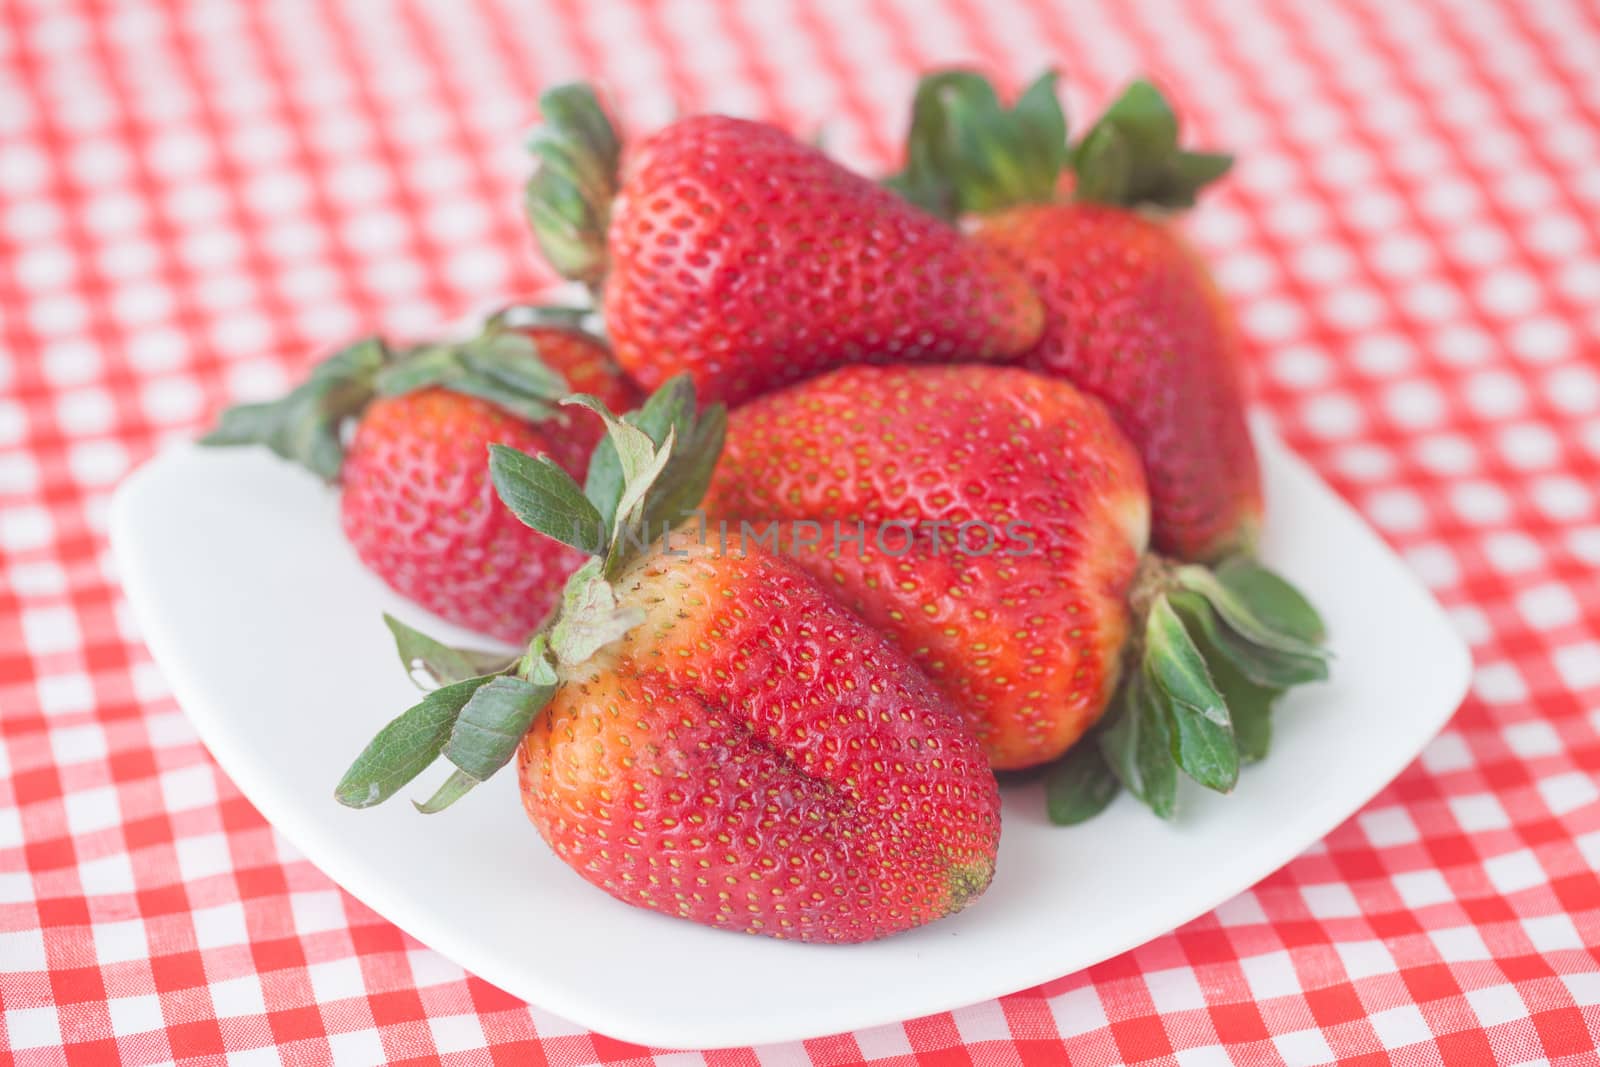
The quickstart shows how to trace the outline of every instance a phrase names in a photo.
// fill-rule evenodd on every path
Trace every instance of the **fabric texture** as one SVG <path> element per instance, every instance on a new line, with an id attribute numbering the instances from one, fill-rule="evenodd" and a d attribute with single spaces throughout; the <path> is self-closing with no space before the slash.
<path id="1" fill-rule="evenodd" d="M 414 2 L 10 0 L 0 6 L 0 1062 L 27 1066 L 122 1063 L 793 1064 L 1591 1064 L 1600 1034 L 1600 67 L 1600 8 L 1588 0 L 1208 0 L 1083 4 L 962 0 L 752 0 L 749 4 L 477 0 Z M 978 64 L 1014 82 L 1057 64 L 1080 123 L 1132 75 L 1150 73 L 1181 101 L 1192 143 L 1232 147 L 1241 161 L 1187 223 L 1239 310 L 1260 402 L 1289 442 L 1403 554 L 1469 638 L 1477 664 L 1473 693 L 1446 731 L 1370 805 L 1286 867 L 1203 918 L 1083 973 L 950 1013 L 795 1045 L 701 1053 L 654 1053 L 587 1032 L 471 977 L 342 892 L 274 832 L 207 756 L 130 623 L 106 546 L 106 505 L 116 481 L 166 443 L 192 438 L 230 401 L 276 394 L 333 344 L 376 329 L 404 338 L 548 284 L 518 215 L 523 133 L 540 86 L 580 74 L 603 82 L 629 126 L 645 130 L 679 110 L 724 109 L 815 131 L 847 163 L 879 171 L 892 164 L 917 70 L 952 60 Z"/>

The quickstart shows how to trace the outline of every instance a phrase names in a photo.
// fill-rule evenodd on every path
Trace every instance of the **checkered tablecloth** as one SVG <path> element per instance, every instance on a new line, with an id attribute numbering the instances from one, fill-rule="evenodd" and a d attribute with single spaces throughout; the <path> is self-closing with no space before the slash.
<path id="1" fill-rule="evenodd" d="M 682 109 L 725 109 L 821 131 L 833 152 L 866 168 L 891 161 L 916 70 L 933 62 L 974 61 L 1016 78 L 1059 64 L 1081 118 L 1132 74 L 1151 72 L 1183 101 L 1195 140 L 1237 148 L 1242 163 L 1190 223 L 1240 310 L 1261 398 L 1289 441 L 1403 553 L 1471 641 L 1478 667 L 1472 696 L 1442 736 L 1367 808 L 1281 871 L 1199 920 L 1089 971 L 956 1012 L 797 1045 L 704 1053 L 708 1065 L 955 1064 L 1593 1064 L 1600 1023 L 1600 128 L 1600 10 L 1592 0 L 1253 0 L 1003 3 L 998 0 L 754 0 L 742 6 L 692 1 L 0 0 L 0 1062 L 22 1065 L 187 1062 L 702 1063 L 702 1054 L 657 1054 L 589 1033 L 469 976 L 338 889 L 270 828 L 206 755 L 130 623 L 105 544 L 106 501 L 117 480 L 167 442 L 191 438 L 227 401 L 279 391 L 323 348 L 366 330 L 408 335 L 547 283 L 517 216 L 522 134 L 540 85 L 581 74 L 603 81 L 628 122 L 644 128 Z"/>

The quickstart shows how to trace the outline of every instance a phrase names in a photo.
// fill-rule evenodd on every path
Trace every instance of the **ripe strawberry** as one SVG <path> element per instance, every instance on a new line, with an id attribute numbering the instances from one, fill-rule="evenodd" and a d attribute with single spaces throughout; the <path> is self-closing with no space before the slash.
<path id="1" fill-rule="evenodd" d="M 1066 385 L 1019 369 L 967 367 L 847 368 L 756 400 L 733 414 L 727 446 L 706 504 L 709 515 L 736 520 L 813 520 L 824 529 L 817 546 L 795 558 L 871 624 L 890 635 L 962 708 L 997 770 L 1033 766 L 1059 756 L 1096 721 L 1115 689 L 1130 622 L 1127 599 L 1148 536 L 1149 504 L 1137 457 L 1099 404 Z M 861 549 L 833 542 L 832 531 L 853 532 L 859 519 L 868 529 Z M 900 529 L 878 536 L 889 521 L 913 524 L 915 539 Z"/>
<path id="2" fill-rule="evenodd" d="M 619 168 L 620 146 L 590 90 L 567 86 L 542 97 L 547 124 L 532 141 L 542 163 L 528 186 L 528 212 L 541 246 L 556 269 L 601 291 L 607 331 L 621 365 L 648 389 L 686 370 L 706 397 L 736 404 L 769 389 L 848 363 L 1007 359 L 1019 355 L 1039 338 L 1043 315 L 1037 297 L 1007 258 L 970 241 L 951 225 L 925 214 L 772 125 L 712 115 L 686 117 L 653 135 Z"/>
<path id="3" fill-rule="evenodd" d="M 1016 368 L 972 366 L 845 368 L 754 401 L 735 412 L 705 510 L 748 537 L 767 536 L 873 626 L 885 632 L 963 711 L 996 769 L 1028 767 L 1058 758 L 1112 707 L 1092 746 L 1079 746 L 1057 767 L 1055 815 L 1072 822 L 1108 803 L 1118 779 L 1164 816 L 1173 810 L 1177 769 L 1219 791 L 1232 788 L 1241 762 L 1265 754 L 1270 700 L 1284 687 L 1325 676 L 1320 623 L 1301 596 L 1258 565 L 1235 559 L 1214 572 L 1144 554 L 1149 504 L 1136 455 L 1100 404 L 1064 381 Z"/>
<path id="4" fill-rule="evenodd" d="M 359 342 L 318 365 L 307 382 L 277 402 L 236 406 L 204 442 L 215 445 L 262 444 L 341 486 L 342 530 L 364 564 L 397 591 L 452 622 L 509 641 L 523 640 L 551 609 L 567 576 L 582 563 L 583 556 L 531 533 L 497 505 L 483 462 L 491 443 L 548 453 L 565 469 L 581 476 L 599 431 L 553 406 L 553 401 L 576 389 L 593 392 L 618 405 L 631 402 L 634 390 L 619 376 L 603 346 L 567 322 L 552 321 L 521 328 L 494 324 L 468 343 L 394 350 L 376 338 Z M 345 446 L 346 424 L 356 424 Z"/>
<path id="5" fill-rule="evenodd" d="M 1051 74 L 1039 79 L 1007 112 L 982 77 L 960 71 L 928 75 L 919 89 L 908 141 L 908 169 L 893 181 L 909 198 L 950 216 L 971 214 L 975 237 L 1022 267 L 1046 306 L 1046 330 L 1024 359 L 1026 366 L 1065 378 L 1105 402 L 1145 463 L 1153 504 L 1153 540 L 1159 550 L 1187 559 L 1209 560 L 1253 547 L 1263 512 L 1259 474 L 1247 424 L 1238 339 L 1222 297 L 1200 259 L 1167 220 L 1135 209 L 1187 207 L 1201 186 L 1226 172 L 1231 157 L 1179 150 L 1176 117 L 1160 94 L 1146 82 L 1135 82 L 1071 152 Z M 1062 169 L 1071 165 L 1072 198 L 1057 199 Z"/>
<path id="6" fill-rule="evenodd" d="M 442 754 L 458 767 L 423 811 L 442 808 L 517 755 L 525 809 L 552 849 L 584 878 L 625 902 L 716 927 L 806 941 L 859 942 L 917 926 L 958 910 L 984 890 L 992 875 L 999 834 L 999 794 L 980 748 L 939 693 L 887 642 L 792 564 L 734 536 L 725 545 L 697 539 L 681 519 L 696 508 L 720 449 L 725 416 L 720 406 L 695 416 L 693 388 L 680 376 L 625 422 L 604 412 L 611 436 L 596 454 L 585 490 L 550 462 L 497 446 L 491 468 L 502 498 L 524 522 L 583 551 L 599 553 L 570 580 L 559 614 L 518 660 L 498 673 L 474 676 L 474 661 L 394 624 L 408 666 L 419 662 L 446 684 L 385 729 L 340 782 L 338 799 L 357 808 L 380 802 Z"/>

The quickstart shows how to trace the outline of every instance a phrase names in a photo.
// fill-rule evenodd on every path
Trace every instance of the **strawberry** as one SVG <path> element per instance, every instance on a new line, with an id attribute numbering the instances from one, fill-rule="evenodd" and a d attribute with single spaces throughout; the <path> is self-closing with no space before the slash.
<path id="1" fill-rule="evenodd" d="M 510 641 L 523 640 L 551 609 L 566 577 L 584 561 L 582 555 L 531 533 L 497 505 L 483 462 L 491 443 L 549 453 L 563 468 L 581 476 L 598 433 L 587 421 L 574 421 L 552 403 L 575 389 L 598 393 L 610 403 L 627 404 L 635 394 L 617 373 L 602 345 L 547 308 L 534 325 L 515 327 L 496 321 L 467 343 L 394 350 L 376 338 L 358 342 L 315 367 L 308 381 L 279 401 L 233 407 L 204 443 L 215 445 L 262 444 L 341 486 L 342 529 L 361 561 L 395 590 L 454 623 Z M 346 447 L 346 427 L 355 424 Z"/>
<path id="2" fill-rule="evenodd" d="M 795 558 L 875 627 L 891 635 L 965 712 L 996 769 L 1027 767 L 1057 758 L 1094 723 L 1115 689 L 1130 622 L 1126 600 L 1147 540 L 1149 503 L 1137 457 L 1099 404 L 1067 386 L 1018 369 L 966 367 L 847 368 L 753 401 L 733 414 L 727 446 L 706 505 L 708 515 L 735 520 L 814 520 L 829 534 Z M 867 527 L 861 548 L 834 542 L 832 532 L 854 533 L 857 520 Z M 889 522 L 910 523 L 916 534 L 886 527 Z"/>
<path id="3" fill-rule="evenodd" d="M 516 756 L 526 812 L 558 856 L 587 880 L 627 903 L 719 928 L 807 941 L 858 942 L 891 934 L 956 912 L 988 886 L 1000 834 L 998 790 L 980 749 L 948 702 L 886 639 L 838 603 L 796 565 L 736 536 L 714 543 L 681 522 L 700 501 L 719 451 L 726 417 L 720 406 L 695 415 L 693 389 L 684 375 L 623 421 L 586 397 L 610 428 L 582 489 L 552 461 L 496 446 L 490 469 L 503 501 L 527 525 L 594 556 L 569 580 L 559 612 L 515 661 L 485 673 L 481 657 L 448 649 L 392 621 L 404 660 L 444 684 L 382 731 L 338 786 L 338 799 L 357 808 L 381 802 L 442 754 L 457 768 L 422 810 L 438 811 Z"/>
<path id="4" fill-rule="evenodd" d="M 1321 624 L 1301 596 L 1260 566 L 1238 558 L 1213 571 L 1146 553 L 1149 499 L 1136 454 L 1101 404 L 1062 380 L 1015 367 L 849 367 L 755 400 L 731 415 L 726 450 L 707 497 L 706 513 L 747 538 L 766 536 L 905 652 L 965 714 L 996 769 L 1024 768 L 1068 756 L 1053 775 L 1056 815 L 1073 822 L 1108 802 L 1119 780 L 1160 814 L 1172 814 L 1178 769 L 1210 788 L 1231 790 L 1242 762 L 1265 755 L 1270 700 L 1286 686 L 1325 677 Z M 1095 744 L 1071 747 L 1093 726 Z"/>
<path id="5" fill-rule="evenodd" d="M 548 93 L 541 100 L 547 122 L 531 142 L 541 161 L 526 193 L 530 222 L 546 256 L 565 276 L 586 282 L 600 292 L 607 331 L 621 365 L 648 389 L 679 372 L 690 372 L 704 397 L 736 404 L 777 386 L 848 363 L 1008 359 L 1025 352 L 1040 337 L 1043 310 L 1020 271 L 1007 260 L 769 124 L 706 114 L 683 119 L 652 135 L 621 166 L 619 142 L 590 90 L 571 85 Z"/>
<path id="6" fill-rule="evenodd" d="M 1045 332 L 1024 357 L 1025 366 L 1064 378 L 1103 401 L 1138 449 L 1145 466 L 1153 504 L 1153 539 L 1157 549 L 1184 559 L 1209 560 L 1253 547 L 1263 512 L 1259 473 L 1247 424 L 1238 337 L 1222 298 L 1201 260 L 1166 219 L 1149 211 L 1192 205 L 1197 190 L 1229 169 L 1231 157 L 1178 149 L 1176 117 L 1160 93 L 1146 82 L 1135 82 L 1071 151 L 1052 75 L 1041 77 L 1007 111 L 986 81 L 975 74 L 955 71 L 929 75 L 919 87 L 908 140 L 907 168 L 890 182 L 911 199 L 950 217 L 966 216 L 978 242 L 1003 253 L 1024 270 L 1046 306 Z M 1070 198 L 1059 197 L 1063 169 L 1069 169 Z"/>

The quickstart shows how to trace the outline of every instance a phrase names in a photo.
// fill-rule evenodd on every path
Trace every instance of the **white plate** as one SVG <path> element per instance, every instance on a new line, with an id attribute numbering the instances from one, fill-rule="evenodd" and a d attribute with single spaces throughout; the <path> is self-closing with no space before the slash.
<path id="1" fill-rule="evenodd" d="M 1295 691 L 1278 713 L 1272 756 L 1246 772 L 1229 798 L 1189 788 L 1178 821 L 1162 824 L 1124 794 L 1103 816 L 1077 829 L 1048 826 L 1038 784 L 1008 786 L 997 877 L 987 894 L 959 916 L 884 941 L 856 947 L 805 946 L 705 929 L 618 903 L 563 867 L 524 818 L 512 773 L 504 773 L 441 816 L 421 817 L 403 799 L 360 813 L 335 803 L 332 785 L 378 726 L 416 699 L 378 615 L 386 609 L 448 639 L 468 640 L 395 595 L 360 567 L 338 531 L 335 493 L 263 451 L 178 448 L 153 460 L 119 488 L 112 511 L 112 538 L 126 590 L 150 648 L 208 748 L 258 810 L 334 880 L 417 938 L 510 993 L 612 1037 L 665 1047 L 716 1047 L 801 1039 L 944 1011 L 1054 979 L 1127 950 L 1204 913 L 1281 866 L 1343 821 L 1402 770 L 1453 713 L 1468 685 L 1470 656 L 1439 607 L 1359 518 L 1273 437 L 1260 437 L 1271 518 L 1262 556 L 1307 591 L 1326 617 L 1336 658 L 1331 683 Z M 434 785 L 432 772 L 408 791 L 422 797 Z"/>

